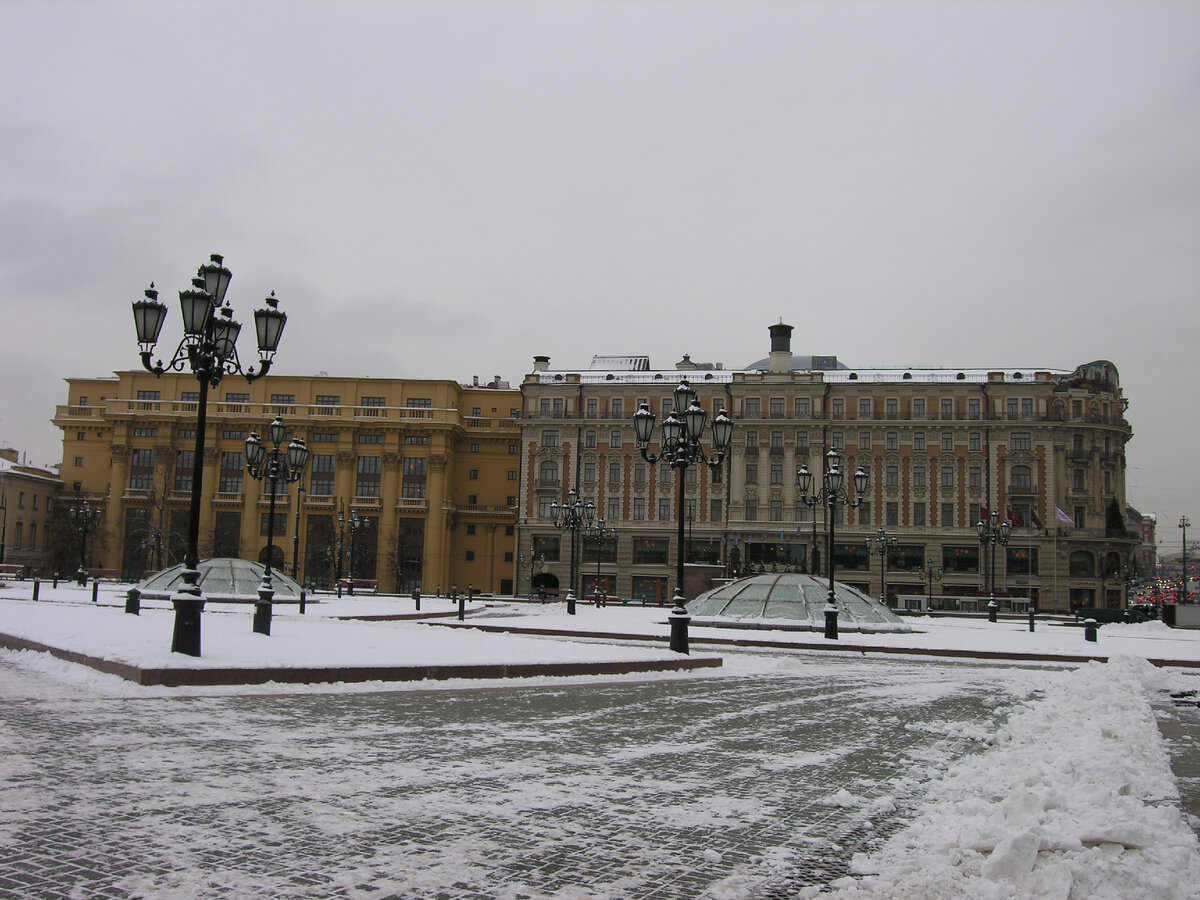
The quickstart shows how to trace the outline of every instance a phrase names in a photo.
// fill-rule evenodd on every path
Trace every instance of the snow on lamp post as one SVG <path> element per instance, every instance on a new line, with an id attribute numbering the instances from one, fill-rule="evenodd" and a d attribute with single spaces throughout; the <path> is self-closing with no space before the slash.
<path id="1" fill-rule="evenodd" d="M 269 487 L 269 502 L 266 561 L 262 581 L 258 589 L 259 599 L 256 603 L 253 619 L 253 632 L 270 635 L 273 598 L 272 568 L 276 497 L 279 484 L 287 485 L 301 479 L 307 461 L 308 451 L 303 440 L 294 437 L 283 454 L 279 448 L 286 438 L 286 429 L 280 416 L 276 416 L 268 428 L 268 439 L 273 446 L 269 453 L 257 433 L 252 432 L 245 442 L 247 472 L 257 481 L 266 481 Z"/>
<path id="2" fill-rule="evenodd" d="M 261 377 L 269 371 L 287 318 L 273 293 L 254 314 L 260 366 L 243 368 L 235 346 L 241 327 L 224 299 L 232 276 L 216 253 L 200 269 L 190 288 L 179 293 L 184 335 L 169 362 L 153 362 L 153 353 L 167 314 L 167 305 L 159 300 L 153 282 L 143 298 L 132 303 L 140 358 L 145 369 L 160 377 L 168 371 L 192 371 L 199 384 L 188 529 L 188 539 L 181 585 L 171 596 L 175 617 L 171 651 L 193 656 L 201 656 L 201 618 L 204 602 L 199 582 L 198 534 L 201 504 L 208 390 L 217 386 L 225 374 L 242 374 L 249 382 Z"/>
<path id="3" fill-rule="evenodd" d="M 676 587 L 670 616 L 671 630 L 670 646 L 673 652 L 688 653 L 688 625 L 691 617 L 687 615 L 684 591 L 685 491 L 685 475 L 688 467 L 702 463 L 707 464 L 715 474 L 720 471 L 730 444 L 734 423 L 724 408 L 720 408 L 711 425 L 712 452 L 707 456 L 701 443 L 708 414 L 698 402 L 696 393 L 684 378 L 674 391 L 674 406 L 662 423 L 659 453 L 651 454 L 648 448 L 654 431 L 655 417 L 644 400 L 633 417 L 636 442 L 644 460 L 652 465 L 665 459 L 676 473 L 677 513 Z"/>
<path id="4" fill-rule="evenodd" d="M 851 508 L 860 507 L 869 482 L 869 474 L 860 464 L 853 477 L 855 499 L 851 500 L 845 484 L 844 474 L 841 467 L 841 457 L 835 448 L 826 453 L 826 470 L 823 476 L 823 486 L 810 496 L 813 478 L 806 465 L 801 465 L 797 472 L 797 484 L 800 494 L 800 500 L 810 507 L 814 507 L 823 501 L 828 506 L 827 523 L 827 564 L 829 580 L 827 604 L 824 610 L 825 620 L 824 638 L 838 640 L 838 610 L 836 600 L 834 554 L 835 512 L 839 504 Z"/>

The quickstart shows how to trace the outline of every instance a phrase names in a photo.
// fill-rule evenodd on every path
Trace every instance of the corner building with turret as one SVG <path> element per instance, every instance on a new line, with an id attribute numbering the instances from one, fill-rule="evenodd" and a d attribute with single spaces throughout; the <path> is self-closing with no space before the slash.
<path id="1" fill-rule="evenodd" d="M 632 417 L 643 401 L 662 423 L 680 379 L 687 379 L 711 419 L 724 407 L 736 422 L 730 451 L 717 474 L 702 464 L 684 469 L 685 554 L 689 599 L 718 577 L 787 569 L 827 574 L 827 505 L 806 505 L 797 488 L 797 471 L 805 465 L 819 488 L 829 451 L 836 450 L 848 475 L 861 465 L 871 477 L 861 505 L 835 507 L 833 559 L 837 578 L 900 607 L 968 608 L 993 591 L 1001 600 L 1035 601 L 1041 610 L 1124 606 L 1140 538 L 1126 527 L 1125 448 L 1132 435 L 1115 365 L 1102 360 L 1070 368 L 855 368 L 832 357 L 793 355 L 790 325 L 770 326 L 770 355 L 739 369 L 683 359 L 671 369 L 654 369 L 646 357 L 595 357 L 587 369 L 552 369 L 549 356 L 538 356 L 520 388 L 521 495 L 516 526 L 517 591 L 565 590 L 571 577 L 571 533 L 556 529 L 549 514 L 574 489 L 618 535 L 603 546 L 580 540 L 575 547 L 577 589 L 650 603 L 667 602 L 674 590 L 679 510 L 676 474 L 666 463 L 648 464 L 636 445 Z M 1010 524 L 1007 545 L 980 542 L 979 521 Z M 889 543 L 884 555 L 876 552 L 881 528 Z"/>

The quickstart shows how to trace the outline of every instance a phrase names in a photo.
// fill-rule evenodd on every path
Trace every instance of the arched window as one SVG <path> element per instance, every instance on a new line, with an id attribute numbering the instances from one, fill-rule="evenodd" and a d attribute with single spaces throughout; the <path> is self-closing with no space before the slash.
<path id="1" fill-rule="evenodd" d="M 539 469 L 539 479 L 541 483 L 546 484 L 558 483 L 558 462 L 551 460 L 546 460 L 541 462 Z"/>
<path id="2" fill-rule="evenodd" d="M 1011 471 L 1012 483 L 1013 490 L 1029 490 L 1032 486 L 1032 475 L 1030 466 L 1019 465 L 1013 467 Z"/>
<path id="3" fill-rule="evenodd" d="M 1095 561 L 1091 552 L 1080 550 L 1071 553 L 1069 560 L 1069 575 L 1073 577 L 1095 577 Z"/>

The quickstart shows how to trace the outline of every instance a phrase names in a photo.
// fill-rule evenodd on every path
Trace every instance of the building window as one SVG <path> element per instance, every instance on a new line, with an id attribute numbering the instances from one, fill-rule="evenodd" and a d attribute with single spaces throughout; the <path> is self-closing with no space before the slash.
<path id="1" fill-rule="evenodd" d="M 313 410 L 316 415 L 333 415 L 332 407 L 336 407 L 340 406 L 340 396 L 334 395 L 316 395 L 315 400 L 315 404 L 319 409 Z"/>
<path id="2" fill-rule="evenodd" d="M 979 398 L 968 398 L 968 417 L 973 420 L 977 420 L 981 418 L 981 406 Z"/>
<path id="3" fill-rule="evenodd" d="M 968 471 L 968 486 L 971 488 L 982 488 L 982 471 L 980 467 L 970 467 Z"/>
<path id="4" fill-rule="evenodd" d="M 844 417 L 844 398 L 834 398 L 832 401 L 832 413 L 835 418 L 840 418 Z"/>
<path id="5" fill-rule="evenodd" d="M 774 397 L 769 399 L 769 404 L 770 416 L 773 418 L 780 418 L 784 416 L 785 412 L 785 399 L 781 397 L 777 398 Z"/>
<path id="6" fill-rule="evenodd" d="M 941 451 L 953 451 L 954 447 L 953 434 L 952 432 L 942 432 L 941 437 Z"/>
<path id="7" fill-rule="evenodd" d="M 271 394 L 270 399 L 271 405 L 275 407 L 274 412 L 278 414 L 290 413 L 295 402 L 295 398 L 294 394 Z"/>
<path id="8" fill-rule="evenodd" d="M 356 497 L 378 497 L 380 489 L 381 469 L 381 457 L 375 456 L 359 456 L 357 463 L 357 474 L 355 492 Z"/>
<path id="9" fill-rule="evenodd" d="M 761 398 L 746 398 L 745 402 L 746 418 L 757 418 L 761 417 Z"/>
<path id="10" fill-rule="evenodd" d="M 782 449 L 784 445 L 783 442 L 783 431 L 771 431 L 771 448 Z"/>
<path id="11" fill-rule="evenodd" d="M 919 431 L 913 433 L 913 450 L 916 452 L 924 452 L 926 449 L 926 433 Z"/>
<path id="12" fill-rule="evenodd" d="M 858 417 L 862 419 L 870 418 L 872 410 L 870 398 L 859 398 L 859 402 Z"/>
<path id="13" fill-rule="evenodd" d="M 551 460 L 543 460 L 539 466 L 539 484 L 543 486 L 553 486 L 558 484 L 558 465 L 557 461 Z"/>
<path id="14" fill-rule="evenodd" d="M 1085 489 L 1085 472 L 1081 469 L 1072 469 L 1072 486 L 1073 490 L 1081 492 Z"/>
<path id="15" fill-rule="evenodd" d="M 898 502 L 890 501 L 885 504 L 885 526 L 899 526 L 899 511 Z"/>
<path id="16" fill-rule="evenodd" d="M 157 427 L 153 426 L 138 426 L 133 429 L 133 435 L 136 437 L 153 437 L 157 436 Z"/>
<path id="17" fill-rule="evenodd" d="M 923 398 L 914 398 L 912 402 L 912 415 L 914 419 L 922 419 L 926 418 L 926 400 Z"/>
<path id="18" fill-rule="evenodd" d="M 385 441 L 383 435 L 379 433 L 361 433 L 359 436 L 359 444 L 381 444 Z"/>
<path id="19" fill-rule="evenodd" d="M 895 418 L 898 414 L 898 402 L 897 398 L 886 398 L 885 403 L 885 414 L 890 418 Z"/>
<path id="20" fill-rule="evenodd" d="M 610 485 L 619 485 L 621 481 L 621 464 L 618 462 L 610 462 L 608 466 L 608 481 Z M 642 479 L 644 483 L 644 472 Z"/>
<path id="21" fill-rule="evenodd" d="M 1082 529 L 1082 528 L 1086 528 L 1085 519 L 1086 521 L 1086 511 L 1085 507 L 1081 505 L 1073 506 L 1074 516 L 1073 514 L 1074 527 Z"/>
<path id="22" fill-rule="evenodd" d="M 427 462 L 426 458 L 405 458 L 403 462 L 402 477 L 402 496 L 407 499 L 423 499 L 426 495 Z"/>
<path id="23" fill-rule="evenodd" d="M 508 447 L 508 451 L 510 455 L 519 455 L 520 451 L 520 446 L 516 443 L 510 443 Z M 428 439 L 426 439 L 426 443 L 428 443 Z"/>
<path id="24" fill-rule="evenodd" d="M 471 550 L 465 550 L 465 561 L 469 562 L 474 561 L 475 557 L 475 551 Z"/>
<path id="25" fill-rule="evenodd" d="M 225 402 L 230 405 L 232 411 L 240 411 L 244 405 L 249 403 L 249 393 L 239 392 L 227 392 L 225 396 Z"/>
<path id="26" fill-rule="evenodd" d="M 809 447 L 809 436 L 807 431 L 799 431 L 796 435 L 796 449 L 807 451 Z"/>
<path id="27" fill-rule="evenodd" d="M 365 416 L 380 416 L 379 409 L 386 406 L 386 398 L 375 396 L 364 396 L 360 398 L 361 414 Z"/>
<path id="28" fill-rule="evenodd" d="M 898 432 L 887 432 L 886 435 L 885 442 L 886 450 L 892 452 L 898 451 Z"/>
<path id="29" fill-rule="evenodd" d="M 783 468 L 781 463 L 772 463 L 770 467 L 770 483 L 774 485 L 781 485 L 783 482 Z M 691 472 L 696 467 L 689 467 L 688 471 Z"/>
<path id="30" fill-rule="evenodd" d="M 238 494 L 242 493 L 244 461 L 244 453 L 239 451 L 226 451 L 221 453 L 221 460 L 218 489 L 220 493 L 233 493 Z"/>
<path id="31" fill-rule="evenodd" d="M 913 466 L 912 475 L 913 487 L 923 488 L 926 487 L 926 467 L 923 465 Z"/>
<path id="32" fill-rule="evenodd" d="M 594 484 L 596 480 L 596 462 L 585 462 L 583 466 L 583 482 L 589 484 Z M 515 476 L 515 473 L 509 473 L 511 474 Z"/>
<path id="33" fill-rule="evenodd" d="M 634 551 L 633 560 L 634 564 L 656 564 L 665 565 L 668 561 L 668 543 L 667 539 L 645 538 L 634 538 Z"/>
<path id="34" fill-rule="evenodd" d="M 181 450 L 176 453 L 173 487 L 173 491 L 191 493 L 193 481 L 193 474 L 195 454 L 193 450 Z"/>
<path id="35" fill-rule="evenodd" d="M 868 432 L 860 432 L 858 439 L 858 449 L 862 451 L 871 449 L 871 434 Z"/>
<path id="36" fill-rule="evenodd" d="M 318 432 L 312 433 L 310 440 L 313 443 L 337 443 L 338 439 L 338 433 Z"/>
<path id="37" fill-rule="evenodd" d="M 981 452 L 981 434 L 978 432 L 970 432 L 968 440 L 968 447 L 970 452 Z"/>
<path id="38" fill-rule="evenodd" d="M 430 445 L 430 437 L 427 435 L 418 435 L 406 434 L 403 443 L 406 445 Z"/>
<path id="39" fill-rule="evenodd" d="M 746 447 L 749 449 L 758 449 L 758 432 L 755 430 L 748 430 L 746 433 Z"/>
<path id="40" fill-rule="evenodd" d="M 540 443 L 542 447 L 559 447 L 559 432 L 556 430 L 545 430 L 541 432 Z"/>
<path id="41" fill-rule="evenodd" d="M 635 497 L 633 500 L 633 505 L 632 509 L 633 513 L 632 518 L 636 521 L 641 521 L 645 519 L 645 498 L 639 497 Z"/>
<path id="42" fill-rule="evenodd" d="M 745 467 L 745 484 L 757 484 L 758 480 L 758 467 L 756 463 L 747 463 Z"/>
<path id="43" fill-rule="evenodd" d="M 74 463 L 75 467 L 83 467 L 83 457 L 77 455 L 74 459 Z"/>
<path id="44" fill-rule="evenodd" d="M 715 522 L 720 522 L 722 518 L 722 501 L 717 498 L 710 498 L 710 521 Z"/>
<path id="45" fill-rule="evenodd" d="M 622 445 L 621 432 L 619 431 L 610 431 L 609 442 L 610 449 L 618 448 Z"/>
<path id="46" fill-rule="evenodd" d="M 1030 467 L 1024 466 L 1014 466 L 1011 473 L 1012 477 L 1012 486 L 1014 490 L 1029 490 L 1032 485 L 1032 471 Z"/>
<path id="47" fill-rule="evenodd" d="M 914 527 L 924 527 L 926 524 L 926 506 L 924 502 L 916 502 L 913 507 L 913 521 L 912 523 Z"/>
<path id="48" fill-rule="evenodd" d="M 478 480 L 479 476 L 479 469 L 469 469 L 468 474 L 469 480 Z"/>
<path id="49" fill-rule="evenodd" d="M 836 431 L 831 434 L 831 448 L 839 451 L 844 451 L 844 432 Z"/>
<path id="50" fill-rule="evenodd" d="M 431 398 L 408 398 L 406 402 L 406 407 L 414 409 L 428 409 L 432 407 Z"/>
<path id="51" fill-rule="evenodd" d="M 132 451 L 130 467 L 130 490 L 148 491 L 153 489 L 154 465 L 154 449 L 136 449 Z"/>
<path id="52" fill-rule="evenodd" d="M 1018 411 L 1018 400 L 1014 396 L 1006 399 L 1006 412 L 1008 419 L 1016 418 Z"/>
<path id="53" fill-rule="evenodd" d="M 86 435 L 85 431 L 77 431 L 76 441 L 82 441 L 86 439 Z"/>
<path id="54" fill-rule="evenodd" d="M 757 500 L 745 500 L 745 519 L 750 522 L 757 521 Z"/>
<path id="55" fill-rule="evenodd" d="M 887 466 L 885 470 L 885 487 L 898 487 L 898 467 L 893 465 L 894 466 Z"/>
<path id="56" fill-rule="evenodd" d="M 795 415 L 799 418 L 806 418 L 810 417 L 810 400 L 807 398 L 797 398 L 795 401 Z"/>
<path id="57" fill-rule="evenodd" d="M 596 434 L 595 430 L 589 430 L 585 432 L 584 439 L 584 444 L 585 448 L 592 449 L 596 448 Z"/>
<path id="58" fill-rule="evenodd" d="M 222 439 L 231 440 L 245 440 L 247 436 L 245 429 L 237 429 L 227 428 L 222 430 Z"/>
<path id="59" fill-rule="evenodd" d="M 954 507 L 953 503 L 942 503 L 940 506 L 940 523 L 942 527 L 954 527 Z"/>
<path id="60" fill-rule="evenodd" d="M 769 520 L 772 522 L 782 522 L 782 499 L 771 499 L 769 502 Z"/>
<path id="61" fill-rule="evenodd" d="M 143 402 L 140 406 L 141 409 L 153 409 L 152 404 L 158 402 L 161 396 L 159 390 L 138 390 L 136 399 Z"/>
<path id="62" fill-rule="evenodd" d="M 316 497 L 323 497 L 332 496 L 334 492 L 335 458 L 334 454 L 314 454 L 311 458 L 310 464 L 311 470 L 310 495 Z"/>
<path id="63" fill-rule="evenodd" d="M 1031 433 L 1025 432 L 1021 433 L 1014 433 L 1010 434 L 1010 445 L 1009 449 L 1015 451 L 1031 451 L 1032 447 Z"/>
<path id="64" fill-rule="evenodd" d="M 624 407 L 623 398 L 615 397 L 610 399 L 610 418 L 624 418 Z"/>
<path id="65" fill-rule="evenodd" d="M 954 404 L 952 398 L 942 398 L 940 402 L 940 417 L 944 420 L 950 420 L 954 418 Z"/>
<path id="66" fill-rule="evenodd" d="M 942 488 L 952 488 L 954 485 L 953 472 L 953 468 L 949 466 L 943 466 L 941 469 L 941 479 L 940 483 Z"/>
<path id="67" fill-rule="evenodd" d="M 274 519 L 273 537 L 277 538 L 286 537 L 287 521 L 287 512 L 276 512 Z M 268 529 L 271 517 L 269 512 L 262 512 L 260 520 L 260 536 L 266 537 L 268 534 Z"/>
<path id="68" fill-rule="evenodd" d="M 660 497 L 658 500 L 658 520 L 666 522 L 670 520 L 671 516 L 671 499 L 666 497 Z"/>
<path id="69" fill-rule="evenodd" d="M 619 521 L 620 517 L 620 502 L 619 498 L 611 497 L 607 501 L 607 519 L 609 523 Z"/>

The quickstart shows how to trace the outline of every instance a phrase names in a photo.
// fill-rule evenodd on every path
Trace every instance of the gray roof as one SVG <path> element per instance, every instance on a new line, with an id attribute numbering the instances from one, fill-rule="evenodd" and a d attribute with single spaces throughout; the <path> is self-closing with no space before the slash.
<path id="1" fill-rule="evenodd" d="M 205 600 L 229 600 L 243 602 L 257 599 L 257 592 L 266 568 L 262 564 L 236 558 L 217 558 L 200 561 L 197 567 L 200 572 L 200 586 Z M 183 563 L 163 570 L 151 576 L 136 586 L 144 597 L 155 599 L 167 599 L 182 583 Z M 300 585 L 277 568 L 272 568 L 272 582 L 276 599 L 286 602 L 298 602 L 301 589 Z"/>

